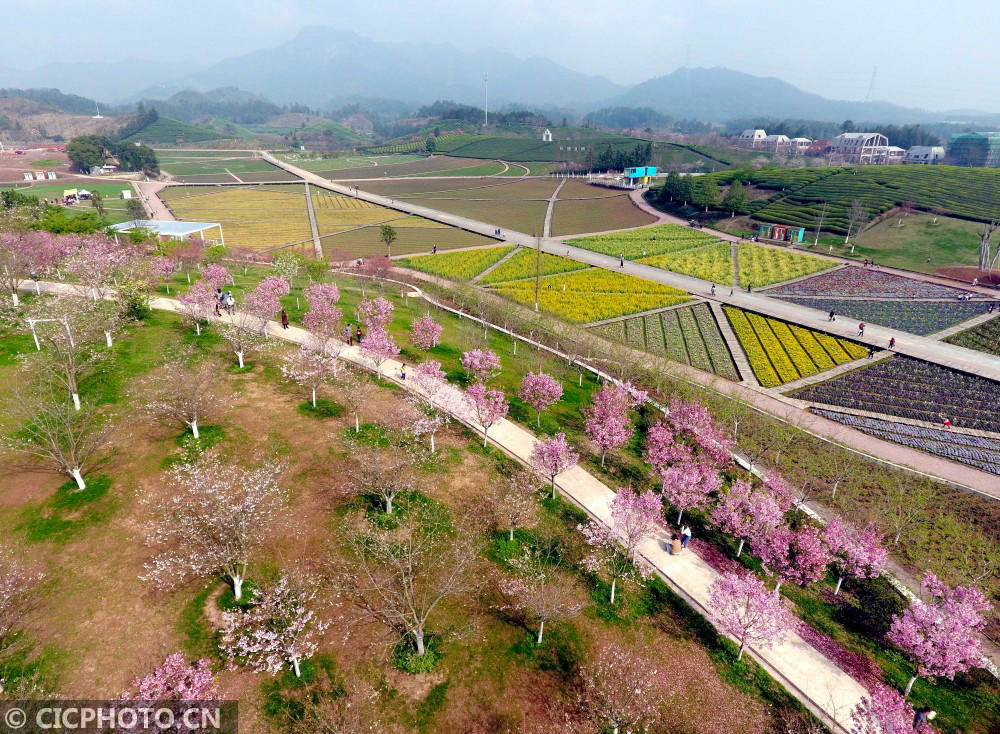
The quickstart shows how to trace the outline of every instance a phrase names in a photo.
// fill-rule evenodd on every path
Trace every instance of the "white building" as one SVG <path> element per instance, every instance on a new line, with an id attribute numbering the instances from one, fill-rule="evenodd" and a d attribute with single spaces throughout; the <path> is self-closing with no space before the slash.
<path id="1" fill-rule="evenodd" d="M 864 165 L 886 163 L 888 156 L 888 138 L 882 134 L 869 132 L 845 132 L 835 137 L 830 143 L 830 153 L 843 159 L 846 163 Z"/>
<path id="2" fill-rule="evenodd" d="M 553 142 L 553 137 L 550 129 L 547 128 L 543 131 L 541 140 L 544 142 Z"/>
<path id="3" fill-rule="evenodd" d="M 811 139 L 803 137 L 796 137 L 790 139 L 789 145 L 791 153 L 798 155 L 804 155 L 812 143 Z"/>
<path id="4" fill-rule="evenodd" d="M 755 149 L 763 147 L 767 135 L 765 130 L 761 129 L 746 129 L 738 137 L 736 142 L 737 146 L 744 148 Z"/>
<path id="5" fill-rule="evenodd" d="M 945 150 L 943 146 L 913 146 L 907 150 L 902 162 L 908 164 L 932 164 L 942 162 L 945 157 Z"/>
<path id="6" fill-rule="evenodd" d="M 888 145 L 890 146 L 885 146 L 885 150 L 881 162 L 883 164 L 900 164 L 903 162 L 906 152 L 906 150 L 900 147 Z"/>

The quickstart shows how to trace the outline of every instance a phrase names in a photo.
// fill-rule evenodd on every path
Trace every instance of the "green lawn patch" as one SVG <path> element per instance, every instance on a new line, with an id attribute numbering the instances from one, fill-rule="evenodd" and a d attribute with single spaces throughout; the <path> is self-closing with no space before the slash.
<path id="1" fill-rule="evenodd" d="M 116 509 L 117 502 L 107 496 L 112 480 L 106 476 L 99 476 L 90 479 L 85 490 L 78 490 L 75 482 L 71 480 L 59 487 L 54 495 L 40 504 L 24 507 L 18 529 L 24 531 L 26 543 L 48 542 L 63 543 L 90 527 L 108 519 Z"/>

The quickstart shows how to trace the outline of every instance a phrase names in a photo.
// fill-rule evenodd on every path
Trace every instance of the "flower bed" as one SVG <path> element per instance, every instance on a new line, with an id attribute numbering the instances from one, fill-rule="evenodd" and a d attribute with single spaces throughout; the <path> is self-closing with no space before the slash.
<path id="1" fill-rule="evenodd" d="M 958 433 L 943 429 L 936 429 L 815 408 L 816 414 L 874 436 L 933 454 L 989 472 L 1000 475 L 1000 439 L 995 439 Z"/>
<path id="2" fill-rule="evenodd" d="M 741 286 L 757 288 L 828 269 L 835 264 L 831 261 L 810 255 L 751 243 L 739 243 L 738 248 L 738 267 Z"/>
<path id="3" fill-rule="evenodd" d="M 986 312 L 989 305 L 983 302 L 931 302 L 889 301 L 870 299 L 832 299 L 782 296 L 782 299 L 826 312 L 832 311 L 841 316 L 919 335 L 934 333 Z"/>
<path id="4" fill-rule="evenodd" d="M 1000 402 L 1000 383 L 901 355 L 897 355 L 864 368 L 855 370 L 825 382 L 811 385 L 795 393 L 796 398 L 813 402 L 886 414 L 937 423 L 947 416 L 955 426 L 1000 432 L 1000 413 L 996 410 Z"/>
<path id="5" fill-rule="evenodd" d="M 682 274 L 723 285 L 733 285 L 733 263 L 729 243 L 717 243 L 706 246 L 640 259 L 639 263 Z"/>
<path id="6" fill-rule="evenodd" d="M 544 253 L 537 253 L 530 249 L 522 249 L 512 257 L 482 278 L 479 282 L 486 284 L 503 282 L 536 277 L 536 255 L 538 255 L 537 271 L 542 275 L 548 275 L 585 269 L 588 265 L 562 257 Z"/>
<path id="7" fill-rule="evenodd" d="M 830 296 L 862 296 L 874 298 L 954 298 L 966 291 L 959 289 L 927 282 L 868 268 L 848 266 L 834 271 L 786 285 L 776 287 L 768 292 L 775 295 Z"/>
<path id="8" fill-rule="evenodd" d="M 954 335 L 945 340 L 950 343 L 991 354 L 1000 355 L 1000 318 L 995 318 L 973 328 Z"/>
<path id="9" fill-rule="evenodd" d="M 715 237 L 706 233 L 676 224 L 664 224 L 645 228 L 574 239 L 566 241 L 571 245 L 603 254 L 617 257 L 623 254 L 626 259 L 634 259 L 705 246 L 716 241 Z"/>
<path id="10" fill-rule="evenodd" d="M 469 280 L 504 257 L 514 249 L 512 246 L 498 246 L 445 254 L 419 256 L 404 259 L 397 262 L 400 266 L 410 268 L 431 274 L 458 281 Z"/>

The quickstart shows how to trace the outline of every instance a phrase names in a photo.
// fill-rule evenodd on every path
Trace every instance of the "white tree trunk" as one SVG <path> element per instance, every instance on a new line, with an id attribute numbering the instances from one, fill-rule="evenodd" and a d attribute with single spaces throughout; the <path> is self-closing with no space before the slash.
<path id="1" fill-rule="evenodd" d="M 683 509 L 681 509 L 678 514 L 677 524 L 678 526 L 680 525 L 683 512 Z"/>
<path id="2" fill-rule="evenodd" d="M 841 588 L 843 580 L 843 576 L 838 576 L 838 580 L 836 585 L 834 595 L 839 595 Z"/>
<path id="3" fill-rule="evenodd" d="M 514 535 L 515 529 L 513 525 L 509 528 L 509 540 L 512 542 L 514 539 Z"/>
<path id="4" fill-rule="evenodd" d="M 13 305 L 16 307 L 20 306 L 19 305 L 19 297 L 16 291 L 12 291 L 12 295 Z"/>
<path id="5" fill-rule="evenodd" d="M 317 404 L 317 400 L 316 391 L 315 387 L 313 387 L 311 393 L 312 391 L 312 408 L 316 408 Z"/>
<path id="6" fill-rule="evenodd" d="M 739 558 L 743 549 L 745 541 L 745 539 L 740 539 L 736 555 L 737 558 Z"/>
<path id="7" fill-rule="evenodd" d="M 514 339 L 513 344 L 513 354 L 516 355 L 517 351 L 517 339 Z"/>
<path id="8" fill-rule="evenodd" d="M 359 419 L 359 415 L 356 411 L 355 414 L 355 432 L 358 433 L 360 432 Z"/>
<path id="9" fill-rule="evenodd" d="M 616 584 L 617 578 L 613 577 L 612 581 L 610 597 L 610 603 L 613 605 L 615 601 Z"/>
<path id="10" fill-rule="evenodd" d="M 776 596 L 777 595 L 778 595 L 780 591 L 781 586 L 783 583 L 783 579 L 778 579 L 774 592 Z"/>
<path id="11" fill-rule="evenodd" d="M 916 680 L 918 676 L 914 675 L 909 680 L 904 691 L 904 699 L 908 696 L 911 691 L 912 687 Z"/>
<path id="12" fill-rule="evenodd" d="M 300 660 L 298 656 L 293 656 L 291 659 L 293 670 L 296 678 L 301 678 L 300 665 Z"/>
<path id="13" fill-rule="evenodd" d="M 835 498 L 839 483 L 839 481 L 836 481 L 833 486 L 831 497 L 831 499 L 835 499 Z"/>
<path id="14" fill-rule="evenodd" d="M 486 448 L 488 444 L 488 437 L 487 432 L 488 434 L 488 428 L 484 428 L 484 440 L 483 447 Z"/>
<path id="15" fill-rule="evenodd" d="M 737 661 L 741 660 L 744 652 L 745 646 L 745 640 L 743 640 L 740 645 L 738 653 Z"/>
<path id="16" fill-rule="evenodd" d="M 582 387 L 582 381 L 583 373 L 581 372 L 579 373 L 578 386 Z"/>
<path id="17" fill-rule="evenodd" d="M 392 496 L 385 496 L 386 512 L 388 514 L 392 514 Z"/>
<path id="18" fill-rule="evenodd" d="M 188 285 L 189 284 L 191 283 L 191 278 L 190 271 L 189 271 L 186 273 Z"/>
<path id="19" fill-rule="evenodd" d="M 197 419 L 193 419 L 189 424 L 191 428 L 193 438 L 198 439 L 200 438 Z"/>
<path id="20" fill-rule="evenodd" d="M 435 453 L 436 449 L 435 448 L 435 433 L 433 430 L 430 434 L 430 447 L 431 453 Z"/>
<path id="21" fill-rule="evenodd" d="M 554 482 L 554 475 L 552 478 L 551 485 L 551 489 L 552 491 L 551 495 L 551 499 L 555 500 L 556 498 L 556 486 Z"/>
<path id="22" fill-rule="evenodd" d="M 79 395 L 77 392 L 72 393 L 72 398 L 74 405 L 75 410 L 80 411 L 81 407 Z"/>
<path id="23" fill-rule="evenodd" d="M 234 598 L 236 601 L 240 601 L 242 597 L 242 591 L 244 580 L 241 574 L 237 573 L 233 573 L 232 578 Z"/>
<path id="24" fill-rule="evenodd" d="M 540 623 L 539 630 L 537 638 L 537 643 L 535 643 L 539 645 L 542 643 L 544 627 L 544 619 Z"/>
<path id="25" fill-rule="evenodd" d="M 898 545 L 899 539 L 900 539 L 901 531 L 897 531 L 894 538 L 893 543 L 894 545 Z"/>
<path id="26" fill-rule="evenodd" d="M 78 490 L 82 490 L 86 489 L 86 484 L 81 474 L 79 467 L 75 467 L 70 471 L 71 475 L 76 482 L 78 487 Z"/>
<path id="27" fill-rule="evenodd" d="M 238 360 L 239 369 L 244 369 L 244 355 L 242 351 L 237 351 L 236 353 Z"/>
<path id="28" fill-rule="evenodd" d="M 196 336 L 200 336 L 201 331 L 200 330 L 200 322 L 196 321 L 195 323 L 196 331 Z"/>
<path id="29" fill-rule="evenodd" d="M 425 653 L 424 636 L 422 629 L 418 627 L 412 630 L 412 633 L 415 639 L 417 650 L 417 654 L 422 657 Z"/>
<path id="30" fill-rule="evenodd" d="M 110 348 L 113 346 L 111 331 L 105 331 L 106 343 L 107 347 Z"/>

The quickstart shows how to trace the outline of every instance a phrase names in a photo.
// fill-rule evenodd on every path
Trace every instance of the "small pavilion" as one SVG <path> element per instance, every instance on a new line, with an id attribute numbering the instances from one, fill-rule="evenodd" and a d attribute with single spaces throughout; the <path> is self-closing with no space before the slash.
<path id="1" fill-rule="evenodd" d="M 197 234 L 201 241 L 206 241 L 205 232 L 218 228 L 218 238 L 224 246 L 225 243 L 223 231 L 221 223 L 167 220 L 132 220 L 111 226 L 111 230 L 118 232 L 128 232 L 134 230 L 145 230 L 157 236 L 161 241 L 186 239 Z"/>

